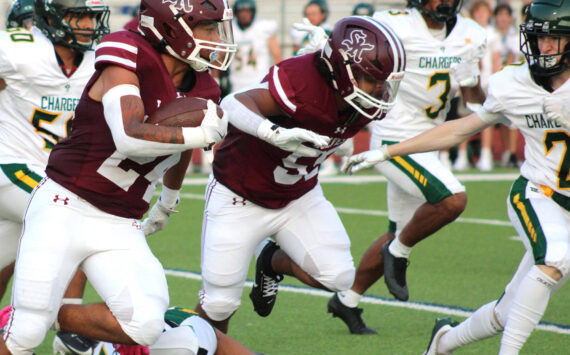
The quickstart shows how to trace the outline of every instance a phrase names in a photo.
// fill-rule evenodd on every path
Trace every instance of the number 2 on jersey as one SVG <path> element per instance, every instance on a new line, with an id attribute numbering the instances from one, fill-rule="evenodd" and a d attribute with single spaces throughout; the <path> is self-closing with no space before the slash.
<path id="1" fill-rule="evenodd" d="M 570 137 L 567 132 L 559 131 L 554 132 L 546 132 L 544 142 L 546 150 L 546 154 L 549 154 L 553 147 L 558 143 L 564 144 L 564 153 L 562 157 L 557 174 L 558 180 L 558 188 L 569 189 L 570 187 L 570 154 L 569 150 L 570 144 Z"/>

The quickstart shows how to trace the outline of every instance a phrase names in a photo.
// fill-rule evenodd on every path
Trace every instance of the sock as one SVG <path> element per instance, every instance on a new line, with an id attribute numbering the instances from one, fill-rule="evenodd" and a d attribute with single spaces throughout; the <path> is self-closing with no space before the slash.
<path id="1" fill-rule="evenodd" d="M 529 271 L 520 284 L 508 315 L 507 321 L 501 342 L 499 354 L 503 355 L 518 354 L 520 350 L 542 317 L 547 306 L 551 293 L 552 288 L 557 282 L 544 273 L 535 265 Z"/>
<path id="2" fill-rule="evenodd" d="M 481 159 L 488 159 L 490 160 L 492 155 L 491 153 L 491 149 L 487 147 L 483 148 L 481 148 Z"/>
<path id="3" fill-rule="evenodd" d="M 468 158 L 467 153 L 467 149 L 459 149 L 457 153 L 457 159 L 459 159 L 467 161 Z"/>
<path id="4" fill-rule="evenodd" d="M 400 242 L 398 237 L 394 238 L 394 239 L 389 246 L 389 251 L 393 256 L 401 258 L 408 258 L 411 252 L 412 248 L 407 246 Z"/>
<path id="5" fill-rule="evenodd" d="M 336 293 L 339 299 L 342 304 L 348 307 L 353 308 L 357 307 L 361 298 L 361 295 L 357 293 L 350 289 L 349 290 Z"/>
<path id="6" fill-rule="evenodd" d="M 494 308 L 497 301 L 493 301 L 476 310 L 471 316 L 461 323 L 444 334 L 440 339 L 437 348 L 440 353 L 450 353 L 454 350 L 465 345 L 493 336 L 501 332 L 502 328 L 497 322 L 494 315 Z"/>

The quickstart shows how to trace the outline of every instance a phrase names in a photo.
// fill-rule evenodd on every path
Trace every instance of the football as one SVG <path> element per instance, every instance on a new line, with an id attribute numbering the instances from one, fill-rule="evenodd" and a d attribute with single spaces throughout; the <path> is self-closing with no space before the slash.
<path id="1" fill-rule="evenodd" d="M 168 126 L 187 127 L 199 127 L 207 111 L 207 100 L 205 99 L 193 97 L 185 97 L 170 101 L 162 105 L 147 119 L 146 123 Z M 224 111 L 217 105 L 217 113 L 219 117 L 222 117 Z"/>

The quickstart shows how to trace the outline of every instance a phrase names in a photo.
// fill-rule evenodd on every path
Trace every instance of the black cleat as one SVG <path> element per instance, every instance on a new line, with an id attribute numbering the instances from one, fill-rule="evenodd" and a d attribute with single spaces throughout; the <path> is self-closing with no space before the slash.
<path id="1" fill-rule="evenodd" d="M 432 330 L 432 334 L 427 348 L 423 355 L 431 355 L 444 354 L 440 352 L 439 353 L 437 347 L 439 340 L 443 334 L 450 330 L 452 328 L 459 324 L 453 321 L 449 318 L 436 318 L 435 324 Z M 447 352 L 445 355 L 450 355 Z"/>
<path id="2" fill-rule="evenodd" d="M 409 298 L 409 294 L 406 282 L 406 271 L 408 264 L 408 259 L 396 257 L 391 254 L 388 249 L 391 241 L 384 244 L 381 250 L 381 254 L 383 258 L 384 266 L 384 279 L 390 293 L 397 299 L 403 301 L 407 301 Z"/>
<path id="3" fill-rule="evenodd" d="M 254 284 L 249 296 L 252 301 L 254 309 L 261 317 L 266 317 L 270 314 L 275 303 L 278 291 L 279 282 L 283 280 L 283 275 L 279 274 L 275 274 L 272 270 L 268 270 L 264 265 L 270 265 L 270 258 L 274 252 L 281 248 L 273 241 L 268 241 L 263 248 L 258 256 L 256 262 L 256 268 Z"/>
<path id="4" fill-rule="evenodd" d="M 61 355 L 92 355 L 99 341 L 97 341 L 81 336 L 71 333 L 62 331 L 58 331 L 54 339 L 53 344 L 53 348 L 54 354 Z"/>
<path id="5" fill-rule="evenodd" d="M 332 313 L 333 317 L 337 317 L 343 320 L 348 327 L 351 332 L 349 333 L 362 335 L 377 334 L 377 331 L 371 328 L 367 327 L 362 319 L 361 315 L 363 311 L 362 309 L 356 307 L 352 308 L 344 305 L 339 299 L 337 294 L 335 293 L 328 303 L 328 313 Z"/>

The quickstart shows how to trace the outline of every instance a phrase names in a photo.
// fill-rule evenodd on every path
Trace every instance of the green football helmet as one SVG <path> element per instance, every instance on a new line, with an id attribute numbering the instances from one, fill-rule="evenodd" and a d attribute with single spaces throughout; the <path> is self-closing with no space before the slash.
<path id="1" fill-rule="evenodd" d="M 538 47 L 538 38 L 541 36 L 564 37 L 570 37 L 570 0 L 534 0 L 527 9 L 527 19 L 526 23 L 520 25 L 521 41 L 521 50 L 527 61 L 531 72 L 535 80 L 540 80 L 560 73 L 570 68 L 569 64 L 570 58 L 570 44 L 566 44 L 565 48 L 560 48 L 560 41 L 559 39 L 558 53 L 554 54 L 542 55 Z M 556 57 L 562 56 L 560 60 Z"/>
<path id="2" fill-rule="evenodd" d="M 34 16 L 35 24 L 53 43 L 66 46 L 78 51 L 82 52 L 93 49 L 93 43 L 106 34 L 110 32 L 108 23 L 109 17 L 109 8 L 103 4 L 102 0 L 35 0 L 35 12 Z M 94 21 L 94 29 L 83 29 L 79 27 L 78 23 L 80 19 L 86 15 L 90 16 Z M 86 42 L 78 40 L 78 35 L 85 36 L 89 36 L 90 40 Z"/>
<path id="3" fill-rule="evenodd" d="M 454 22 L 456 18 L 457 14 L 460 10 L 462 6 L 463 0 L 454 0 L 450 3 L 443 3 L 437 6 L 435 11 L 425 9 L 425 5 L 427 5 L 430 0 L 408 0 L 407 7 L 412 8 L 416 8 L 422 13 L 428 16 L 432 20 L 436 22 L 443 23 Z"/>
<path id="4" fill-rule="evenodd" d="M 27 25 L 33 21 L 34 0 L 14 0 L 11 7 L 7 20 L 7 28 L 22 27 L 28 27 Z"/>

